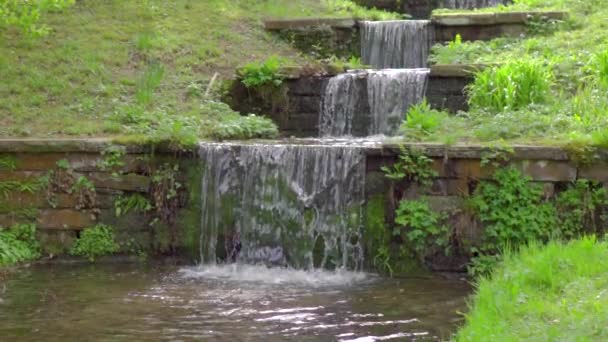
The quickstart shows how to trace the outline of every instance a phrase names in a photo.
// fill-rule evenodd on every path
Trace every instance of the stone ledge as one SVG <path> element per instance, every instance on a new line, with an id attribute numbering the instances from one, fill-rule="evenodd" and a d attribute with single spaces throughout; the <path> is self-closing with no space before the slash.
<path id="1" fill-rule="evenodd" d="M 465 13 L 443 14 L 435 14 L 431 16 L 431 20 L 435 25 L 442 26 L 483 26 L 509 24 L 525 24 L 530 17 L 543 17 L 551 19 L 560 20 L 565 18 L 568 16 L 568 12 L 550 11 L 531 11 L 529 12 L 508 12 L 486 13 Z"/>
<path id="2" fill-rule="evenodd" d="M 299 29 L 322 26 L 328 26 L 334 28 L 343 28 L 347 29 L 356 27 L 357 21 L 352 18 L 303 18 L 299 19 L 270 19 L 264 20 L 264 26 L 267 31 L 276 31 L 288 29 Z"/>
<path id="3" fill-rule="evenodd" d="M 473 74 L 486 68 L 493 65 L 479 64 L 438 64 L 430 66 L 430 77 L 440 77 L 444 78 L 451 77 L 464 77 L 468 78 L 473 77 Z"/>
<path id="4" fill-rule="evenodd" d="M 174 153 L 178 152 L 195 153 L 197 149 L 187 149 L 177 148 L 168 144 L 161 144 L 154 146 L 147 144 L 124 144 L 111 138 L 73 138 L 68 139 L 62 138 L 40 138 L 12 139 L 0 139 L 0 153 L 71 153 L 75 152 L 94 153 L 100 153 L 110 146 L 114 145 L 125 146 L 128 154 L 145 154 L 153 152 L 162 153 Z"/>

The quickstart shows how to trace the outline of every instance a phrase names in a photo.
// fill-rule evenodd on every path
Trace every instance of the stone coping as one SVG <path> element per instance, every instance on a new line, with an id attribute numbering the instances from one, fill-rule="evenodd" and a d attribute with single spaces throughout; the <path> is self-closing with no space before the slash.
<path id="1" fill-rule="evenodd" d="M 437 64 L 429 66 L 431 77 L 471 77 L 476 72 L 496 64 Z M 346 72 L 346 70 L 341 71 L 333 69 L 326 65 L 322 65 L 312 74 L 310 74 L 310 68 L 299 66 L 287 66 L 281 67 L 280 72 L 285 79 L 298 79 L 304 77 L 332 77 L 342 72 Z M 239 74 L 237 70 L 237 75 Z"/>
<path id="2" fill-rule="evenodd" d="M 568 12 L 552 11 L 531 11 L 527 12 L 504 12 L 482 13 L 458 13 L 434 14 L 430 17 L 433 24 L 441 26 L 482 26 L 489 25 L 512 24 L 525 24 L 530 17 L 545 17 L 551 19 L 561 20 L 568 16 Z"/>
<path id="3" fill-rule="evenodd" d="M 447 145 L 436 143 L 410 143 L 400 144 L 395 138 L 384 141 L 361 138 L 347 139 L 289 138 L 278 140 L 259 140 L 223 142 L 201 141 L 201 143 L 218 144 L 229 144 L 235 147 L 249 145 L 304 145 L 324 147 L 333 146 L 351 146 L 361 148 L 370 156 L 386 156 L 396 154 L 402 145 L 420 150 L 429 157 L 439 157 L 465 159 L 479 159 L 496 150 L 496 148 L 479 144 L 463 144 Z M 0 153 L 99 153 L 111 145 L 121 145 L 126 147 L 128 153 L 137 154 L 149 153 L 153 151 L 163 153 L 170 153 L 183 152 L 185 156 L 197 154 L 197 150 L 195 147 L 187 149 L 179 149 L 166 146 L 158 146 L 154 148 L 148 145 L 122 144 L 116 142 L 109 138 L 35 139 L 0 139 Z M 533 145 L 511 145 L 514 159 L 537 160 L 554 160 L 567 161 L 571 159 L 568 151 L 561 147 Z M 608 150 L 601 150 L 596 154 L 601 160 L 608 161 Z"/>
<path id="4" fill-rule="evenodd" d="M 353 18 L 298 18 L 294 19 L 268 19 L 264 20 L 264 26 L 267 31 L 275 31 L 287 29 L 295 29 L 319 26 L 327 26 L 335 28 L 344 28 L 346 29 L 355 27 L 357 24 L 357 20 Z"/>

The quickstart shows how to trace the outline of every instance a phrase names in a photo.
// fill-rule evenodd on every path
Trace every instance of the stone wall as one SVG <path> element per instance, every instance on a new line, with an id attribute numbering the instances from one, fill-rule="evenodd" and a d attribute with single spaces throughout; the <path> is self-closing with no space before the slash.
<path id="1" fill-rule="evenodd" d="M 389 11 L 407 14 L 416 19 L 425 19 L 430 17 L 433 10 L 440 8 L 452 8 L 469 9 L 489 7 L 493 6 L 498 2 L 493 0 L 355 0 L 355 2 L 370 8 L 375 7 L 379 9 L 383 9 Z M 510 2 L 509 0 L 505 0 L 501 2 L 505 4 Z"/>
<path id="2" fill-rule="evenodd" d="M 436 42 L 445 42 L 454 40 L 455 36 L 460 34 L 462 41 L 489 40 L 503 36 L 518 37 L 528 33 L 528 23 L 530 20 L 543 21 L 548 21 L 563 20 L 568 14 L 564 12 L 498 12 L 496 13 L 477 13 L 455 14 L 444 14 L 434 15 L 430 18 L 435 28 L 435 38 Z"/>
<path id="3" fill-rule="evenodd" d="M 558 192 L 579 179 L 596 181 L 608 188 L 608 155 L 605 151 L 594 154 L 594 163 L 581 165 L 577 162 L 578 158 L 561 148 L 532 146 L 516 146 L 509 152 L 503 150 L 477 146 L 447 146 L 428 144 L 412 144 L 408 147 L 419 150 L 433 160 L 432 167 L 438 176 L 434 178 L 431 187 L 424 191 L 406 182 L 392 183 L 381 170 L 382 166 L 394 164 L 400 150 L 395 146 L 386 146 L 368 149 L 367 168 L 367 193 L 368 199 L 381 197 L 385 208 L 385 222 L 388 227 L 395 226 L 393 214 L 401 198 L 414 199 L 425 196 L 434 210 L 449 213 L 448 223 L 454 231 L 467 241 L 479 241 L 483 226 L 469 215 L 464 205 L 466 200 L 474 191 L 479 182 L 491 179 L 497 167 L 495 163 L 483 163 L 493 156 L 502 155 L 507 161 L 499 167 L 513 166 L 534 182 L 543 185 L 545 198 L 553 198 Z M 455 253 L 448 258 L 442 257 L 427 259 L 428 266 L 437 271 L 462 271 L 469 257 Z"/>
<path id="4" fill-rule="evenodd" d="M 270 116 L 277 124 L 282 136 L 309 137 L 315 137 L 319 135 L 318 128 L 321 100 L 329 78 L 335 76 L 331 74 L 304 76 L 293 75 L 284 80 L 282 88 L 270 96 L 266 93 L 263 94 L 255 90 L 246 88 L 238 81 L 234 82 L 231 89 L 229 98 L 225 99 L 233 109 L 244 114 L 251 113 Z M 484 66 L 478 65 L 446 65 L 444 66 L 432 66 L 428 85 L 426 91 L 426 96 L 432 108 L 443 109 L 453 113 L 468 109 L 465 88 L 472 80 L 472 73 Z"/>
<path id="5" fill-rule="evenodd" d="M 266 30 L 277 34 L 283 39 L 289 42 L 298 49 L 316 58 L 328 58 L 333 56 L 347 58 L 360 55 L 361 47 L 361 42 L 358 23 L 353 19 L 296 19 L 294 20 L 268 20 L 264 22 Z"/>
<path id="6" fill-rule="evenodd" d="M 170 254 L 189 249 L 196 252 L 195 239 L 192 235 L 199 220 L 197 198 L 200 194 L 198 172 L 199 163 L 192 153 L 179 153 L 167 150 L 154 151 L 139 147 L 123 147 L 111 144 L 108 140 L 30 140 L 0 141 L 0 226 L 7 227 L 17 223 L 35 223 L 44 254 L 48 256 L 64 255 L 83 230 L 99 224 L 112 225 L 123 253 Z M 145 212 L 132 209 L 125 214 L 117 215 L 117 206 L 125 210 L 126 204 L 119 205 L 119 199 L 128 199 L 135 195 L 146 199 L 154 209 Z M 159 195 L 164 195 L 162 187 L 169 188 L 165 175 L 173 173 L 180 185 L 175 188 L 175 200 L 171 199 L 162 205 L 155 205 Z"/>

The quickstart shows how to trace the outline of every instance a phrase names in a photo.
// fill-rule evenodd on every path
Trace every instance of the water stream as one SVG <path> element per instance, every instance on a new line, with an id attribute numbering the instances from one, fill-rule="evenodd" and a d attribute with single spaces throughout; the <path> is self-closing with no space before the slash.
<path id="1" fill-rule="evenodd" d="M 361 243 L 362 209 L 365 199 L 365 155 L 359 147 L 328 144 L 258 143 L 246 144 L 213 143 L 200 143 L 200 155 L 203 166 L 201 236 L 201 254 L 203 262 L 212 263 L 219 261 L 257 263 L 281 266 L 290 266 L 301 269 L 311 269 L 315 267 L 360 269 L 364 257 Z"/>
<path id="2" fill-rule="evenodd" d="M 158 341 L 360 341 L 447 340 L 461 319 L 457 312 L 465 309 L 464 297 L 470 290 L 466 283 L 432 278 L 386 279 L 359 272 L 300 271 L 262 266 L 238 265 L 194 267 L 181 267 L 151 264 L 64 265 L 33 266 L 5 277 L 0 286 L 0 341 Z"/>
<path id="3" fill-rule="evenodd" d="M 359 137 L 381 135 L 392 136 L 396 134 L 400 125 L 405 118 L 405 114 L 410 106 L 419 103 L 424 97 L 430 69 L 385 69 L 383 70 L 357 70 L 335 76 L 329 80 L 321 105 L 319 127 L 320 135 L 324 137 L 355 136 Z"/>
<path id="4" fill-rule="evenodd" d="M 360 23 L 361 32 L 362 62 L 376 69 L 399 68 L 419 68 L 426 67 L 429 53 L 433 38 L 433 30 L 429 20 L 396 20 L 394 21 L 364 21 Z"/>

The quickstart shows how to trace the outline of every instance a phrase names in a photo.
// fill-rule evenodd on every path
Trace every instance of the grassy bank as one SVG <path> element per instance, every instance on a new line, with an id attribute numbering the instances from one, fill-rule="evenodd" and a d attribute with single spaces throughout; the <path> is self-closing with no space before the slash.
<path id="1" fill-rule="evenodd" d="M 606 289 L 608 285 L 608 243 L 598 241 L 594 238 L 583 238 L 566 244 L 552 242 L 545 246 L 534 244 L 522 249 L 520 253 L 506 255 L 502 264 L 495 270 L 490 278 L 482 278 L 479 282 L 470 313 L 466 316 L 466 324 L 457 334 L 455 341 L 602 341 L 608 339 L 608 293 Z"/>
<path id="2" fill-rule="evenodd" d="M 569 12 L 569 18 L 562 21 L 548 21 L 539 17 L 530 21 L 527 34 L 516 38 L 499 38 L 489 41 L 463 42 L 457 39 L 451 43 L 434 46 L 431 61 L 438 64 L 464 64 L 473 63 L 501 65 L 479 73 L 477 80 L 468 90 L 471 98 L 469 111 L 454 118 L 440 118 L 436 124 L 426 122 L 427 126 L 434 126 L 422 135 L 422 139 L 444 142 L 459 141 L 489 142 L 502 140 L 516 142 L 559 145 L 568 144 L 608 146 L 608 99 L 605 95 L 608 90 L 608 27 L 605 19 L 608 15 L 608 9 L 602 0 L 516 0 L 514 5 L 481 10 L 493 11 L 563 10 Z"/>
<path id="3" fill-rule="evenodd" d="M 252 61 L 266 60 L 270 55 L 277 55 L 297 64 L 306 61 L 291 46 L 264 31 L 262 21 L 266 17 L 332 17 L 353 16 L 381 18 L 389 14 L 359 7 L 346 0 L 271 0 L 267 1 L 249 0 L 180 0 L 172 1 L 150 0 L 127 1 L 117 0 L 77 0 L 74 5 L 59 12 L 44 13 L 39 23 L 50 31 L 42 38 L 30 38 L 17 27 L 0 27 L 0 137 L 31 136 L 39 137 L 76 136 L 150 135 L 149 131 L 133 128 L 132 120 L 145 125 L 163 119 L 166 130 L 200 129 L 202 134 L 213 129 L 214 123 L 197 121 L 210 115 L 201 105 L 201 97 L 206 91 L 212 77 L 217 71 L 220 80 L 231 78 L 236 67 Z M 211 93 L 221 92 L 219 80 Z"/>

